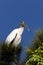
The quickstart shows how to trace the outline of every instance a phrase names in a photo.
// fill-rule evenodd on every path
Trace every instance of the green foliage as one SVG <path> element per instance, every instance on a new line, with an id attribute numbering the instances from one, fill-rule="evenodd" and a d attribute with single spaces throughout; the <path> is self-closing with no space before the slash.
<path id="1" fill-rule="evenodd" d="M 26 63 L 26 65 L 30 65 L 28 64 L 33 65 L 43 65 L 43 47 L 39 47 L 39 48 L 35 50 L 33 54 L 32 55 L 31 54 L 29 59 Z"/>
<path id="2" fill-rule="evenodd" d="M 8 47 L 6 43 L 3 43 L 1 46 L 1 57 L 0 64 L 3 65 L 12 65 L 12 61 L 13 62 L 18 65 L 19 65 L 20 56 L 22 48 L 19 44 L 19 46 L 15 48 L 14 46 L 13 48 L 11 44 L 9 47 Z"/>
<path id="3" fill-rule="evenodd" d="M 37 31 L 37 38 L 32 42 L 34 43 L 33 47 L 29 50 L 29 48 L 27 49 L 27 53 L 31 55 L 27 56 L 29 57 L 27 60 L 26 65 L 43 65 L 43 31 L 39 31 L 38 33 Z"/>
<path id="4" fill-rule="evenodd" d="M 43 42 L 43 30 L 41 31 L 36 32 L 36 36 L 32 42 L 32 48 L 31 46 L 32 50 L 33 50 L 37 49 Z"/>

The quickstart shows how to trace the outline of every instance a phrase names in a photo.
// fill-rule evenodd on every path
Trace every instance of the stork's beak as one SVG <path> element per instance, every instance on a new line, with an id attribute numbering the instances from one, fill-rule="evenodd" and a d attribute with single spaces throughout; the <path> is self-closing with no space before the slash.
<path id="1" fill-rule="evenodd" d="M 26 24 L 25 27 L 29 32 L 30 30 L 30 29 Z"/>

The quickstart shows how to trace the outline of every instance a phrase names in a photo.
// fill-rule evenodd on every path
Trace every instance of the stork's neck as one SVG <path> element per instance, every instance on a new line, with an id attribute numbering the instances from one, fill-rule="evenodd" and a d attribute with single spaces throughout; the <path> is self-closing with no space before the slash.
<path id="1" fill-rule="evenodd" d="M 23 30 L 24 32 L 24 27 L 20 27 L 19 30 L 19 31 L 22 36 Z"/>

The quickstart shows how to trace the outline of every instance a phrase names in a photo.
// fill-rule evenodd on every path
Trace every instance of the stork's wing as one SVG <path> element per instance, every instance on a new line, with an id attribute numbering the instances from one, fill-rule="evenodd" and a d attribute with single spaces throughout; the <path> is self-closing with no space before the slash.
<path id="1" fill-rule="evenodd" d="M 13 43 L 17 36 L 17 32 L 14 38 L 10 43 L 10 45 Z"/>
<path id="2" fill-rule="evenodd" d="M 5 42 L 9 44 L 12 43 L 16 36 L 18 31 L 18 29 L 14 29 L 7 37 L 5 41 Z"/>

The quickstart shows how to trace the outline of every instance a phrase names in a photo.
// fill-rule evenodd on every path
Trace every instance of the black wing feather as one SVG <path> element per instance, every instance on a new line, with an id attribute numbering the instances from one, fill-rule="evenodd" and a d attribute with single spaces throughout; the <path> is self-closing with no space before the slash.
<path id="1" fill-rule="evenodd" d="M 15 36 L 15 37 L 10 43 L 10 45 L 13 43 L 17 36 L 17 32 Z"/>

